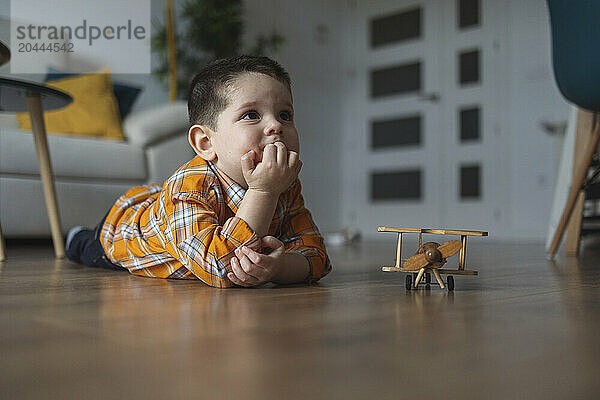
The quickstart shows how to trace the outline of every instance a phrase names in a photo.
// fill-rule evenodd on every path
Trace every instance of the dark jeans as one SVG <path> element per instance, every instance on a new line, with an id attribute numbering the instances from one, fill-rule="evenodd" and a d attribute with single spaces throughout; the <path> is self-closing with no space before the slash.
<path id="1" fill-rule="evenodd" d="M 75 234 L 66 250 L 66 255 L 69 260 L 88 266 L 106 268 L 116 270 L 127 270 L 124 268 L 114 264 L 108 259 L 100 242 L 100 235 L 106 216 L 102 220 L 93 230 L 85 229 Z"/>

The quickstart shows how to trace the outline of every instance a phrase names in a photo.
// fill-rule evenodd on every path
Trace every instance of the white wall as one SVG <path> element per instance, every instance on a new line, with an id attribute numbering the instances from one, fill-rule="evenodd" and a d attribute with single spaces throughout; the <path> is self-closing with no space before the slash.
<path id="1" fill-rule="evenodd" d="M 296 124 L 300 135 L 303 169 L 301 173 L 304 198 L 320 230 L 326 232 L 339 229 L 341 222 L 341 153 L 340 148 L 341 136 L 341 100 L 344 95 L 341 89 L 342 80 L 340 76 L 341 66 L 342 20 L 339 13 L 341 1 L 308 0 L 304 1 L 245 0 L 247 41 L 248 46 L 259 33 L 269 33 L 275 29 L 287 39 L 280 52 L 272 57 L 284 66 L 291 76 Z"/>
<path id="2" fill-rule="evenodd" d="M 568 106 L 555 84 L 551 62 L 551 41 L 548 12 L 545 0 L 511 0 L 507 5 L 508 9 L 509 55 L 508 87 L 509 93 L 508 118 L 505 124 L 504 132 L 510 136 L 510 182 L 510 205 L 508 211 L 510 234 L 519 237 L 540 239 L 546 236 L 554 191 L 558 153 L 557 149 L 562 142 L 562 136 L 549 136 L 539 124 L 543 121 L 555 122 L 567 120 Z"/>

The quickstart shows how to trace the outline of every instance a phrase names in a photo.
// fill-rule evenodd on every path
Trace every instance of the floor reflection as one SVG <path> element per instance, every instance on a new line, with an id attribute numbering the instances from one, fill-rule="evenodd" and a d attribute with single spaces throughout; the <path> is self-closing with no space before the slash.
<path id="1" fill-rule="evenodd" d="M 294 325 L 302 322 L 302 318 L 312 319 L 319 318 L 320 311 L 327 303 L 328 291 L 310 287 L 298 288 L 278 288 L 271 286 L 253 289 L 217 289 L 209 287 L 198 281 L 177 281 L 127 276 L 119 280 L 107 277 L 102 285 L 99 317 L 106 332 L 117 332 L 135 343 L 162 344 L 177 343 L 184 346 L 190 345 L 197 339 L 226 338 L 235 335 L 237 340 L 232 345 L 244 347 L 257 345 L 249 342 L 258 337 L 252 333 L 267 326 L 277 329 L 277 325 L 281 323 Z M 309 299 L 311 312 L 307 313 L 304 305 L 295 317 L 277 310 L 279 297 L 284 296 L 288 304 L 295 291 L 311 292 Z M 298 296 L 298 302 L 307 302 L 307 297 Z"/>

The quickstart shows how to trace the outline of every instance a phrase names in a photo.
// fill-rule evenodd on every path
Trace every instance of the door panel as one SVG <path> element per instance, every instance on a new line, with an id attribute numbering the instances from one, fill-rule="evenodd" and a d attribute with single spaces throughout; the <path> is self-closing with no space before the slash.
<path id="1" fill-rule="evenodd" d="M 490 14 L 503 12 L 501 2 L 467 0 L 462 3 L 476 7 L 474 12 L 462 12 L 465 28 L 459 26 L 458 0 L 423 0 L 419 1 L 389 1 L 355 2 L 349 20 L 355 23 L 349 32 L 352 38 L 346 50 L 350 81 L 348 92 L 353 95 L 345 99 L 344 144 L 344 216 L 346 223 L 358 227 L 366 234 L 372 234 L 378 225 L 443 227 L 488 229 L 498 217 L 505 179 L 502 168 L 502 145 L 498 138 L 498 115 L 502 115 L 502 61 L 499 55 L 500 41 L 496 32 L 501 30 L 490 22 L 502 18 L 490 18 Z M 405 20 L 410 17 L 420 19 L 398 33 L 393 33 L 392 22 Z M 461 139 L 461 111 L 465 128 Z M 381 135 L 382 126 L 386 126 L 384 140 Z M 384 24 L 380 30 L 373 25 L 378 23 Z M 393 138 L 393 129 L 397 130 L 397 138 Z"/>

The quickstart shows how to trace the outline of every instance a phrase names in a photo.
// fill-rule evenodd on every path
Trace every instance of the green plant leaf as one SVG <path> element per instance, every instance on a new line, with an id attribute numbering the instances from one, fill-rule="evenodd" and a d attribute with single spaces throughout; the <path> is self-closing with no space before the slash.
<path id="1" fill-rule="evenodd" d="M 177 80 L 178 97 L 183 98 L 187 95 L 187 91 L 192 78 L 201 66 L 220 58 L 230 57 L 241 54 L 263 55 L 276 54 L 285 42 L 284 37 L 274 31 L 268 36 L 262 34 L 257 37 L 254 44 L 248 49 L 242 51 L 242 38 L 244 30 L 242 0 L 187 0 L 184 4 L 181 12 L 175 22 L 177 35 L 176 40 Z M 151 50 L 158 55 L 159 62 L 153 73 L 161 83 L 168 84 L 168 52 L 166 26 L 158 20 L 152 20 L 154 32 L 151 37 Z"/>

